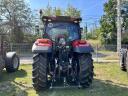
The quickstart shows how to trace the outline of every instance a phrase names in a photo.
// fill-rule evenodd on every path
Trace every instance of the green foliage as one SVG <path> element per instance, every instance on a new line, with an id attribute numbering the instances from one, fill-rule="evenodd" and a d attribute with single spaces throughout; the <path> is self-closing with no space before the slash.
<path id="1" fill-rule="evenodd" d="M 43 9 L 43 15 L 46 16 L 54 16 L 52 15 L 58 16 L 62 16 L 63 14 L 63 10 L 62 9 L 58 7 L 53 7 L 55 8 L 52 7 L 48 4 L 46 8 Z"/>
<path id="2" fill-rule="evenodd" d="M 60 8 L 56 8 L 56 6 L 53 11 L 53 14 L 56 16 L 62 16 L 63 14 L 61 9 Z"/>
<path id="3" fill-rule="evenodd" d="M 96 28 L 95 31 L 96 38 L 99 39 L 100 38 L 100 34 L 101 32 L 100 28 Z"/>
<path id="4" fill-rule="evenodd" d="M 122 39 L 122 44 L 128 44 L 128 32 L 127 32 L 123 34 L 122 35 L 123 38 Z"/>
<path id="5" fill-rule="evenodd" d="M 95 39 L 93 40 L 98 39 L 100 39 L 100 35 L 101 31 L 100 28 L 98 28 L 94 29 L 92 32 L 88 32 L 87 34 L 87 37 L 85 38 L 90 39 Z"/>
<path id="6" fill-rule="evenodd" d="M 78 9 L 73 7 L 74 6 L 69 5 L 68 6 L 64 13 L 65 16 L 78 17 L 80 17 L 80 13 L 81 14 L 79 10 Z"/>
<path id="7" fill-rule="evenodd" d="M 20 27 L 19 26 L 15 26 L 15 27 L 11 33 L 12 33 L 11 38 L 11 42 L 16 43 L 22 43 L 24 39 L 24 34 Z"/>
<path id="8" fill-rule="evenodd" d="M 104 44 L 116 44 L 116 37 L 117 39 L 116 31 L 117 33 L 116 24 L 116 19 L 117 15 L 116 10 L 116 0 L 109 0 L 107 4 L 106 2 L 104 5 L 104 9 L 105 13 L 102 17 L 100 21 L 101 29 L 100 27 L 101 32 L 100 35 L 101 43 Z"/>
<path id="9" fill-rule="evenodd" d="M 121 11 L 123 19 L 123 23 L 124 22 L 122 25 L 124 33 L 122 33 L 122 44 L 128 44 L 128 1 L 124 1 L 122 5 L 123 7 Z"/>
<path id="10" fill-rule="evenodd" d="M 26 3 L 25 0 L 0 0 L 0 6 L 1 4 L 0 9 L 0 18 L 4 20 L 0 21 L 3 23 L 1 27 L 2 27 L 3 30 L 4 28 L 4 34 L 5 32 L 9 34 L 10 38 L 10 41 L 14 43 L 22 43 L 24 40 L 24 33 L 26 32 L 30 32 L 30 30 L 32 26 L 32 15 L 31 10 Z"/>
<path id="11" fill-rule="evenodd" d="M 123 18 L 123 25 L 122 23 L 123 31 L 124 31 L 128 30 L 128 1 L 124 1 L 122 5 L 121 13 Z M 128 42 L 128 41 L 127 40 L 127 42 Z"/>
<path id="12" fill-rule="evenodd" d="M 26 33 L 25 35 L 24 33 L 24 41 L 22 42 L 29 43 L 34 43 L 36 39 L 41 38 L 39 35 L 30 34 Z"/>
<path id="13" fill-rule="evenodd" d="M 67 9 L 63 10 L 62 9 L 57 7 L 53 8 L 48 4 L 46 8 L 43 9 L 43 15 L 46 16 L 54 16 L 52 15 L 59 16 L 63 16 L 61 15 L 67 16 L 76 17 L 80 17 L 80 11 L 76 8 L 70 5 L 68 5 Z"/>
<path id="14" fill-rule="evenodd" d="M 88 32 L 86 38 L 89 39 L 96 39 L 96 38 L 93 34 L 92 32 Z"/>
<path id="15" fill-rule="evenodd" d="M 48 4 L 46 8 L 44 9 L 43 10 L 43 15 L 45 16 L 49 16 L 53 15 L 53 8 Z"/>
<path id="16" fill-rule="evenodd" d="M 100 31 L 101 29 L 100 39 L 102 44 L 117 44 L 117 28 L 116 24 L 117 18 L 117 12 L 116 8 L 117 2 L 116 0 L 109 0 L 108 2 L 104 4 L 104 11 L 105 13 L 102 17 L 100 21 L 101 28 Z M 128 29 L 128 1 L 122 1 L 122 2 L 121 6 L 122 5 L 121 9 L 122 19 L 123 21 L 122 26 L 122 30 L 126 31 L 124 30 Z M 124 42 L 128 42 L 126 38 L 126 36 L 123 40 L 122 38 L 122 43 Z M 124 40 L 126 41 L 123 41 Z"/>

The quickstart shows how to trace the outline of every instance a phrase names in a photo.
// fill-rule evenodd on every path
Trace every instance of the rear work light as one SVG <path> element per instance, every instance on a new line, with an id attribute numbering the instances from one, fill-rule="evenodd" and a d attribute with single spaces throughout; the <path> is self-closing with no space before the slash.
<path id="1" fill-rule="evenodd" d="M 47 20 L 50 22 L 53 20 L 49 19 Z"/>
<path id="2" fill-rule="evenodd" d="M 73 47 L 85 46 L 89 46 L 89 45 L 86 40 L 77 40 L 72 43 Z"/>
<path id="3" fill-rule="evenodd" d="M 52 41 L 48 39 L 37 39 L 35 43 L 37 46 L 52 46 Z"/>

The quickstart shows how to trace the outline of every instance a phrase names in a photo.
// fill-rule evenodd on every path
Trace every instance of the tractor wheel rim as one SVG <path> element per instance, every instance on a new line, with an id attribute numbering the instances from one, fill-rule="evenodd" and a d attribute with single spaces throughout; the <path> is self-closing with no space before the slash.
<path id="1" fill-rule="evenodd" d="M 19 62 L 17 57 L 16 56 L 13 60 L 13 66 L 16 70 L 18 66 L 18 64 Z"/>

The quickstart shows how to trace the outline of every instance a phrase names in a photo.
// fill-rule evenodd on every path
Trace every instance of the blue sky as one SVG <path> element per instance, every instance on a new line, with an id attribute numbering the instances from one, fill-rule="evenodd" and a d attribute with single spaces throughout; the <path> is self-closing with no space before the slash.
<path id="1" fill-rule="evenodd" d="M 103 15 L 103 7 L 104 3 L 108 1 L 109 0 L 26 0 L 29 1 L 30 6 L 34 11 L 35 9 L 38 10 L 42 8 L 44 8 L 48 5 L 48 1 L 49 3 L 52 7 L 59 7 L 63 9 L 65 9 L 67 6 L 69 4 L 79 9 L 80 10 L 81 10 L 83 21 L 84 24 L 87 23 L 89 27 L 90 25 L 91 27 L 92 23 L 98 23 L 99 18 Z"/>

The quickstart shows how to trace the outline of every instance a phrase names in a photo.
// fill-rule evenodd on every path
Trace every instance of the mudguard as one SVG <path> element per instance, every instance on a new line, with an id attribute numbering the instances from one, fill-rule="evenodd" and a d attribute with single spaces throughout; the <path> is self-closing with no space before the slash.
<path id="1" fill-rule="evenodd" d="M 5 65 L 6 71 L 10 73 L 14 72 L 18 70 L 20 64 L 20 60 L 18 54 L 17 56 L 16 52 L 9 52 L 7 53 L 6 54 L 6 58 L 5 63 L 6 61 Z"/>
<path id="2" fill-rule="evenodd" d="M 6 54 L 6 58 L 8 58 L 12 59 L 15 54 L 16 56 L 16 52 L 7 52 Z"/>
<path id="3" fill-rule="evenodd" d="M 12 64 L 12 60 L 13 58 L 16 54 L 16 52 L 7 52 L 6 55 L 6 60 L 5 58 L 6 65 L 10 65 L 11 62 Z"/>
<path id="4" fill-rule="evenodd" d="M 91 45 L 89 44 L 84 45 L 86 46 L 77 46 L 73 48 L 73 51 L 79 53 L 89 53 L 94 52 L 94 51 Z"/>
<path id="5" fill-rule="evenodd" d="M 48 39 L 42 39 L 44 38 L 40 39 L 37 39 L 33 45 L 32 48 L 32 52 L 35 53 L 48 53 L 52 52 L 52 41 Z"/>
<path id="6" fill-rule="evenodd" d="M 38 46 L 34 43 L 32 47 L 32 52 L 35 53 L 48 53 L 52 52 L 52 47 L 50 46 Z"/>

